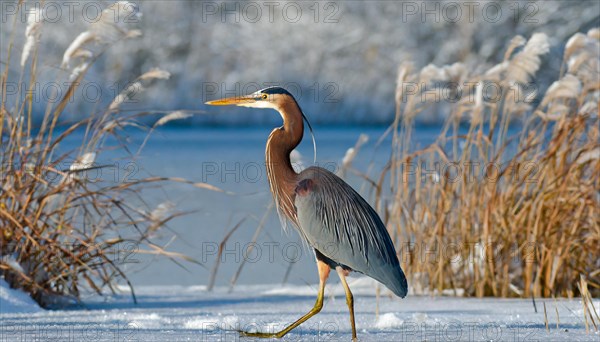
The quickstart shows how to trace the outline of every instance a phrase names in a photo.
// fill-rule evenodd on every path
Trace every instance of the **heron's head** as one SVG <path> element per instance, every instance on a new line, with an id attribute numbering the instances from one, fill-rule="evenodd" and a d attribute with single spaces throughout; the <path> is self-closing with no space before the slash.
<path id="1" fill-rule="evenodd" d="M 219 106 L 224 106 L 231 105 L 254 108 L 269 108 L 278 111 L 284 121 L 293 118 L 289 121 L 293 121 L 294 115 L 298 115 L 297 119 L 306 121 L 310 131 L 313 144 L 315 163 L 316 161 L 316 144 L 312 127 L 310 123 L 300 108 L 293 96 L 286 89 L 279 87 L 268 87 L 248 95 L 225 98 L 206 102 L 205 104 Z M 302 133 L 303 125 L 296 125 L 301 128 Z"/>
<path id="2" fill-rule="evenodd" d="M 283 88 L 279 87 L 269 87 L 247 95 L 225 98 L 206 102 L 205 104 L 218 106 L 233 105 L 254 108 L 268 108 L 277 110 L 283 106 L 287 102 L 295 102 L 295 100 L 289 92 Z"/>

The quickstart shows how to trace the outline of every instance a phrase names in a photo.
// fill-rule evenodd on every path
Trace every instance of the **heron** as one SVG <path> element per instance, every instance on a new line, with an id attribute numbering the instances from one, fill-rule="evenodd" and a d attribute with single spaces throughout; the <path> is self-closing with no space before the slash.
<path id="1" fill-rule="evenodd" d="M 323 305 L 325 285 L 331 270 L 336 270 L 345 291 L 347 305 L 349 310 L 353 341 L 357 339 L 354 314 L 354 300 L 346 279 L 349 273 L 353 271 L 366 275 L 380 282 L 398 296 L 404 298 L 407 293 L 407 280 L 401 267 L 391 238 L 383 222 L 377 213 L 359 193 L 337 175 L 321 167 L 311 166 L 297 173 L 292 166 L 289 154 L 299 145 L 303 138 L 305 121 L 312 133 L 312 127 L 293 95 L 282 87 L 269 87 L 247 95 L 231 97 L 205 102 L 209 105 L 221 106 L 232 105 L 252 108 L 275 109 L 283 118 L 283 125 L 273 130 L 268 138 L 265 151 L 266 167 L 269 185 L 279 215 L 283 223 L 290 222 L 300 235 L 314 251 L 319 278 L 319 285 L 316 302 L 310 311 L 282 330 L 274 333 L 239 331 L 242 336 L 265 338 L 280 338 L 322 310 Z M 314 148 L 316 154 L 316 145 L 312 134 Z"/>

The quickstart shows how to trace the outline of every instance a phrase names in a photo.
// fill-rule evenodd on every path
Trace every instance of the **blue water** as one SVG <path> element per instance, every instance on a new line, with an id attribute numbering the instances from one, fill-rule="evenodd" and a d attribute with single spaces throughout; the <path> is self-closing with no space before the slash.
<path id="1" fill-rule="evenodd" d="M 164 183 L 161 187 L 145 190 L 142 196 L 151 208 L 166 201 L 174 203 L 176 211 L 194 211 L 169 222 L 168 227 L 158 232 L 155 241 L 160 244 L 168 244 L 168 250 L 184 254 L 200 262 L 203 266 L 183 261 L 184 269 L 166 258 L 155 258 L 135 250 L 126 260 L 135 262 L 124 266 L 134 285 L 155 284 L 206 285 L 217 260 L 216 251 L 224 236 L 241 220 L 246 219 L 229 238 L 219 264 L 216 285 L 227 285 L 245 256 L 248 261 L 239 277 L 238 283 L 280 283 L 287 277 L 287 282 L 296 284 L 313 283 L 317 280 L 312 252 L 300 241 L 298 235 L 291 229 L 287 234 L 282 230 L 277 216 L 271 212 L 255 245 L 248 245 L 271 200 L 264 168 L 264 146 L 272 127 L 168 127 L 155 131 L 136 160 L 122 152 L 108 150 L 97 157 L 98 164 L 117 166 L 102 170 L 104 181 L 123 181 L 124 177 L 135 179 L 151 176 L 178 177 L 195 182 L 205 182 L 235 194 L 219 193 L 179 183 Z M 387 127 L 314 127 L 317 146 L 317 164 L 333 170 L 339 166 L 348 148 L 353 147 L 361 134 L 367 134 L 370 139 L 362 148 L 354 162 L 356 168 L 365 173 L 371 164 L 371 176 L 377 175 L 389 157 L 391 137 L 385 138 L 378 147 L 377 142 Z M 415 130 L 415 145 L 424 146 L 434 141 L 441 128 L 435 127 L 425 127 Z M 309 135 L 298 148 L 305 166 L 313 165 L 313 150 Z M 135 152 L 147 132 L 128 130 L 126 145 Z M 349 174 L 348 181 L 368 198 L 370 193 L 362 180 Z M 78 147 L 83 134 L 76 134 L 62 144 L 61 149 L 66 150 Z M 116 141 L 108 141 L 104 147 L 111 148 L 116 146 Z"/>

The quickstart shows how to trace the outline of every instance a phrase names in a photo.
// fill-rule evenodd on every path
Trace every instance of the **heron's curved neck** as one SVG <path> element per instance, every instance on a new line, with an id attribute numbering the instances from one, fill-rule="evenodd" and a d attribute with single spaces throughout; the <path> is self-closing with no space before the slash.
<path id="1" fill-rule="evenodd" d="M 297 224 L 296 212 L 294 205 L 294 193 L 298 175 L 293 168 L 290 159 L 290 154 L 297 145 L 301 142 L 303 135 L 303 122 L 302 113 L 298 105 L 295 101 L 289 101 L 279 106 L 278 110 L 282 117 L 284 122 L 283 126 L 273 131 L 269 137 L 266 147 L 266 168 L 272 194 L 279 210 L 283 214 L 294 223 Z"/>
<path id="2" fill-rule="evenodd" d="M 299 145 L 303 137 L 303 129 L 304 131 L 303 119 L 301 110 L 297 103 L 295 101 L 291 102 L 286 102 L 279 107 L 278 110 L 283 119 L 284 125 L 279 129 L 281 134 L 271 135 L 268 142 L 278 147 L 281 153 L 285 154 L 288 158 L 292 150 Z"/>

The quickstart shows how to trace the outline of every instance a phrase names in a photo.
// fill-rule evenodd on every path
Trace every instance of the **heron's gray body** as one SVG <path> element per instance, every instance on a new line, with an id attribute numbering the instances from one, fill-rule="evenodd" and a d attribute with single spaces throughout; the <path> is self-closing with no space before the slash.
<path id="1" fill-rule="evenodd" d="M 296 190 L 295 204 L 301 233 L 311 247 L 321 254 L 326 257 L 324 261 L 334 268 L 338 265 L 364 274 L 377 280 L 401 297 L 405 297 L 407 292 L 407 281 L 401 268 L 391 239 L 385 226 L 376 212 L 355 190 L 340 178 L 331 172 L 320 167 L 310 167 L 299 174 Z"/>

